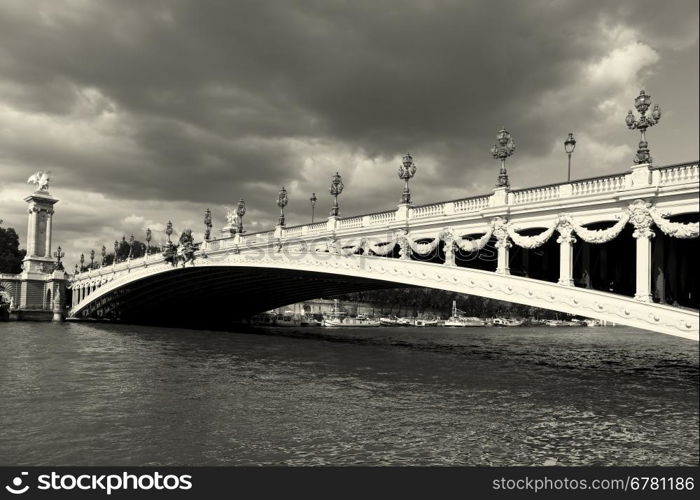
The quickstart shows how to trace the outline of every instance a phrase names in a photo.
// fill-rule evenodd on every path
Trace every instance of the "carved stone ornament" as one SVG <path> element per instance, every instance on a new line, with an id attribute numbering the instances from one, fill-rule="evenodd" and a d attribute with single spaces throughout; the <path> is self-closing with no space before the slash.
<path id="1" fill-rule="evenodd" d="M 629 205 L 628 211 L 629 215 L 629 220 L 635 228 L 633 235 L 634 239 L 643 238 L 652 238 L 656 235 L 651 229 L 653 221 L 650 211 L 651 203 L 638 199 Z"/>
<path id="2" fill-rule="evenodd" d="M 573 235 L 574 231 L 574 227 L 570 217 L 566 214 L 559 216 L 557 222 L 557 230 L 560 235 L 557 239 L 557 243 L 561 244 L 564 243 L 573 245 L 572 244 L 576 243 L 576 239 Z"/>
<path id="3" fill-rule="evenodd" d="M 507 222 L 503 219 L 499 217 L 495 217 L 492 222 L 493 232 L 493 236 L 497 238 L 496 247 L 499 248 L 509 248 L 513 245 L 509 240 L 508 229 Z"/>

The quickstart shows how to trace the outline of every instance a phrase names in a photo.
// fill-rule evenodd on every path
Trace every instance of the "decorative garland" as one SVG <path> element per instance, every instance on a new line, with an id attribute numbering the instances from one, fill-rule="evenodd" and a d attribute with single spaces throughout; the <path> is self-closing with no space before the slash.
<path id="1" fill-rule="evenodd" d="M 558 228 L 559 224 L 558 222 L 536 236 L 523 236 L 518 233 L 518 228 L 507 224 L 507 231 L 508 235 L 517 246 L 528 249 L 532 249 L 540 247 L 550 239 L 557 228 Z"/>
<path id="2" fill-rule="evenodd" d="M 383 256 L 390 254 L 394 249 L 399 239 L 395 237 L 388 242 L 384 242 L 374 243 L 367 242 L 367 248 L 371 251 L 376 255 Z"/>
<path id="3" fill-rule="evenodd" d="M 574 243 L 573 232 L 586 243 L 599 244 L 609 242 L 618 236 L 628 223 L 633 223 L 638 233 L 651 225 L 651 220 L 663 232 L 672 237 L 684 239 L 697 238 L 700 233 L 700 226 L 699 222 L 689 223 L 680 223 L 672 222 L 665 218 L 666 215 L 642 200 L 636 200 L 625 210 L 616 216 L 618 222 L 606 229 L 594 230 L 588 229 L 574 220 L 570 214 L 561 214 L 554 223 L 536 236 L 525 236 L 518 233 L 519 227 L 498 218 L 494 219 L 485 234 L 476 240 L 464 239 L 456 234 L 452 228 L 446 228 L 429 242 L 418 242 L 426 236 L 414 239 L 407 232 L 396 234 L 391 240 L 371 242 L 361 238 L 342 243 L 334 239 L 327 240 L 324 248 L 315 250 L 346 256 L 356 254 L 359 250 L 379 256 L 386 256 L 392 253 L 399 244 L 399 258 L 410 258 L 410 253 L 425 256 L 435 252 L 441 241 L 445 243 L 445 256 L 452 256 L 455 247 L 469 253 L 482 250 L 498 230 L 499 238 L 509 246 L 508 238 L 517 246 L 527 249 L 537 248 L 548 242 L 556 230 L 560 233 L 557 243 L 567 242 Z"/>
<path id="4" fill-rule="evenodd" d="M 407 238 L 410 248 L 413 252 L 419 255 L 424 256 L 428 255 L 436 250 L 441 240 L 441 235 L 439 235 L 430 242 L 419 242 L 416 240 L 409 238 Z"/>
<path id="5" fill-rule="evenodd" d="M 443 238 L 446 238 L 449 233 L 454 243 L 461 251 L 469 253 L 480 250 L 486 245 L 493 235 L 493 227 L 491 226 L 483 236 L 476 240 L 465 240 L 461 237 L 456 235 L 451 231 L 444 235 Z"/>
<path id="6" fill-rule="evenodd" d="M 700 234 L 700 225 L 698 222 L 690 223 L 679 223 L 670 221 L 664 218 L 664 214 L 660 213 L 657 209 L 652 208 L 649 212 L 653 220 L 654 224 L 666 234 L 673 237 L 681 239 L 686 239 L 697 238 Z"/>
<path id="7" fill-rule="evenodd" d="M 583 241 L 596 244 L 603 243 L 610 241 L 619 235 L 629 221 L 629 216 L 626 212 L 619 216 L 620 217 L 619 221 L 609 228 L 598 230 L 591 230 L 584 227 L 576 222 L 570 217 L 566 216 L 577 234 Z"/>

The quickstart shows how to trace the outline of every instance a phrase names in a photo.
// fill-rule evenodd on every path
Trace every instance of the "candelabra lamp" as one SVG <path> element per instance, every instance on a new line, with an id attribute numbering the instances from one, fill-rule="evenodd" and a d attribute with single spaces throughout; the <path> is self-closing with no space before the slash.
<path id="1" fill-rule="evenodd" d="M 658 104 L 654 105 L 653 109 L 649 117 L 646 113 L 651 105 L 651 96 L 647 94 L 644 90 L 640 90 L 640 95 L 634 100 L 634 105 L 640 115 L 639 119 L 635 119 L 633 111 L 629 110 L 625 120 L 627 126 L 630 130 L 639 129 L 641 136 L 637 152 L 634 159 L 634 164 L 652 164 L 652 159 L 646 138 L 646 130 L 651 127 L 659 123 L 661 116 L 661 111 Z"/>
<path id="2" fill-rule="evenodd" d="M 246 213 L 246 207 L 244 199 L 240 199 L 237 205 L 236 210 L 236 216 L 237 232 L 242 235 L 243 232 L 243 217 Z"/>
<path id="3" fill-rule="evenodd" d="M 491 151 L 493 158 L 500 160 L 500 170 L 496 187 L 509 187 L 510 185 L 508 176 L 505 165 L 506 159 L 514 154 L 516 147 L 514 142 L 509 132 L 503 126 L 498 133 L 496 142 L 492 148 Z"/>
<path id="4" fill-rule="evenodd" d="M 409 180 L 414 177 L 417 167 L 413 160 L 413 158 L 408 152 L 403 158 L 402 163 L 398 170 L 398 175 L 400 179 L 404 180 L 404 187 L 401 200 L 401 203 L 406 204 L 411 204 L 411 196 L 409 186 Z"/>
<path id="5" fill-rule="evenodd" d="M 277 204 L 280 209 L 280 214 L 278 222 L 278 226 L 285 226 L 285 220 L 284 209 L 288 203 L 288 197 L 286 189 L 283 186 L 279 192 Z"/>
<path id="6" fill-rule="evenodd" d="M 330 193 L 334 198 L 333 206 L 330 212 L 330 216 L 336 217 L 339 215 L 339 211 L 338 196 L 343 192 L 344 186 L 340 175 L 337 171 L 336 174 L 332 178 L 330 189 Z"/>

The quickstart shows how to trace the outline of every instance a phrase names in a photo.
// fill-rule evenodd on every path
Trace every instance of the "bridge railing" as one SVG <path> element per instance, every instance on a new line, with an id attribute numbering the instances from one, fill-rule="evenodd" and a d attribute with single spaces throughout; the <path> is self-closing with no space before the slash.
<path id="1" fill-rule="evenodd" d="M 570 199 L 574 201 L 583 197 L 610 194 L 640 187 L 638 183 L 651 187 L 661 187 L 697 183 L 699 178 L 698 161 L 656 167 L 637 166 L 630 172 L 580 179 L 573 181 L 510 191 L 506 190 L 505 197 L 497 198 L 496 193 L 410 207 L 400 206 L 396 209 L 344 218 L 333 218 L 313 223 L 229 236 L 209 240 L 202 245 L 202 249 L 208 252 L 227 249 L 266 246 L 280 239 L 311 238 L 323 238 L 336 232 L 344 234 L 367 228 L 371 230 L 409 226 L 413 220 L 429 223 L 445 220 L 463 215 L 479 217 L 487 209 L 490 215 L 501 206 L 517 207 Z M 151 255 L 147 258 L 133 259 L 100 269 L 78 273 L 77 278 L 89 278 L 106 273 L 126 271 L 161 259 L 159 255 Z"/>
<path id="2" fill-rule="evenodd" d="M 698 162 L 691 163 L 683 163 L 653 168 L 652 173 L 653 179 L 652 183 L 662 186 L 690 182 L 698 182 L 699 178 L 699 173 Z"/>

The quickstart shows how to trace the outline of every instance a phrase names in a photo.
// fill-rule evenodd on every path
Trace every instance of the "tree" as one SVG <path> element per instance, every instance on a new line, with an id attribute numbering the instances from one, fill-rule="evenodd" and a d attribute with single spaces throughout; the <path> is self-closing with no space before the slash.
<path id="1" fill-rule="evenodd" d="M 21 272 L 22 261 L 26 254 L 26 250 L 19 248 L 19 238 L 14 228 L 4 228 L 0 227 L 0 272 L 14 274 Z"/>

